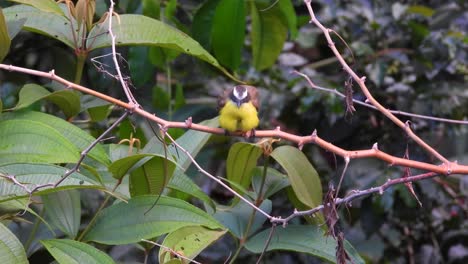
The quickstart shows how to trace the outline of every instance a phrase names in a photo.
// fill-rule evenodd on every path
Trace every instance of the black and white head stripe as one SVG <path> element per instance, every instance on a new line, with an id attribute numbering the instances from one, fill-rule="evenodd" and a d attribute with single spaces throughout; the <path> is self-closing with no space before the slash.
<path id="1" fill-rule="evenodd" d="M 247 89 L 243 86 L 235 86 L 233 90 L 233 95 L 240 100 L 242 100 L 246 98 L 248 94 Z"/>

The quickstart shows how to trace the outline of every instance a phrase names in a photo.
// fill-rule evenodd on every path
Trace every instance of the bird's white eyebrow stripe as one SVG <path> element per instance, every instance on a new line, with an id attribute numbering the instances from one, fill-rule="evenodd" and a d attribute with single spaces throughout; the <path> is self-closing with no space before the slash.
<path id="1" fill-rule="evenodd" d="M 247 89 L 244 89 L 242 93 L 243 94 L 239 94 L 237 89 L 235 87 L 233 92 L 234 96 L 242 100 L 243 99 L 247 97 Z"/>

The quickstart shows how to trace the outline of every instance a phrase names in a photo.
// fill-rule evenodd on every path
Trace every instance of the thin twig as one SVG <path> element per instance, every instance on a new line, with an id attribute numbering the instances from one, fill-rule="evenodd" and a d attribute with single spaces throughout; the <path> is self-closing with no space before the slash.
<path id="1" fill-rule="evenodd" d="M 234 195 L 246 203 L 251 207 L 255 209 L 258 212 L 262 214 L 269 219 L 273 217 L 267 213 L 251 202 L 238 193 L 222 181 L 217 177 L 212 175 L 202 168 L 189 152 L 184 148 L 177 143 L 170 135 L 169 133 L 165 132 L 165 134 L 170 140 L 174 146 L 175 146 L 187 155 L 187 156 L 191 161 L 197 168 L 201 173 L 207 176 L 211 179 L 215 181 Z"/>
<path id="2" fill-rule="evenodd" d="M 334 199 L 336 205 L 343 204 L 349 204 L 350 202 L 363 196 L 366 196 L 375 193 L 383 194 L 385 190 L 392 186 L 403 183 L 410 182 L 418 181 L 435 177 L 440 174 L 431 172 L 404 178 L 400 178 L 388 180 L 387 182 L 379 186 L 374 187 L 364 190 L 357 190 L 350 192 L 350 194 L 344 198 L 338 198 Z M 270 222 L 280 224 L 286 226 L 289 221 L 294 218 L 299 216 L 312 215 L 324 209 L 324 205 L 320 205 L 316 207 L 308 210 L 302 211 L 296 211 L 291 214 L 285 218 L 272 218 Z"/>
<path id="3" fill-rule="evenodd" d="M 468 125 L 468 120 L 459 120 L 443 118 L 436 117 L 424 115 L 416 114 L 408 112 L 396 110 L 392 110 L 388 109 L 388 111 L 395 115 L 407 116 L 416 118 L 421 119 L 430 120 L 439 122 L 457 124 L 464 125 Z M 293 71 L 291 72 L 303 77 L 308 83 L 311 88 L 321 91 L 333 94 L 342 98 L 346 98 L 344 94 L 335 89 L 328 88 L 317 85 L 311 81 L 310 77 L 303 73 L 298 71 Z M 378 110 L 378 108 L 368 103 L 355 99 L 353 99 L 353 102 L 360 105 L 371 109 Z"/>

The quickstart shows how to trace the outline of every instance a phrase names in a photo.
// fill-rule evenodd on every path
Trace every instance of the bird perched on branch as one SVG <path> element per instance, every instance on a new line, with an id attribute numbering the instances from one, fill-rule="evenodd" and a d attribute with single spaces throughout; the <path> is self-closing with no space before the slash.
<path id="1" fill-rule="evenodd" d="M 230 132 L 240 131 L 243 132 L 253 131 L 258 126 L 259 122 L 258 116 L 259 100 L 258 92 L 255 87 L 247 85 L 238 85 L 226 90 L 218 99 L 218 105 L 220 113 L 219 123 L 221 127 Z"/>

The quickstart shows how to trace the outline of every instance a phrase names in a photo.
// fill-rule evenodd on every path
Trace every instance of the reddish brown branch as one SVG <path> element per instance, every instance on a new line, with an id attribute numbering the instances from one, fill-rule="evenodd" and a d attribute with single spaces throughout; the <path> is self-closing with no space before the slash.
<path id="1" fill-rule="evenodd" d="M 409 160 L 393 156 L 378 150 L 376 143 L 373 148 L 364 150 L 345 150 L 330 143 L 320 138 L 315 131 L 312 135 L 306 136 L 300 136 L 281 131 L 279 127 L 273 130 L 262 130 L 256 131 L 256 137 L 260 138 L 267 137 L 280 138 L 295 143 L 299 146 L 309 143 L 315 144 L 331 152 L 344 158 L 354 159 L 359 158 L 373 157 L 387 162 L 392 166 L 401 166 L 420 169 L 445 175 L 454 174 L 468 174 L 468 165 L 460 165 L 455 162 L 448 162 L 449 166 L 445 165 L 441 166 L 419 161 Z M 133 104 L 126 103 L 122 101 L 77 84 L 73 83 L 55 75 L 54 71 L 44 72 L 10 65 L 0 64 L 0 69 L 19 72 L 51 79 L 56 81 L 68 87 L 99 98 L 126 109 L 157 123 L 166 128 L 185 128 L 215 134 L 224 135 L 225 131 L 220 128 L 215 128 L 192 123 L 190 117 L 184 122 L 180 122 L 168 121 L 146 111 L 140 108 L 136 108 Z M 236 136 L 243 136 L 242 133 L 232 133 Z"/>

